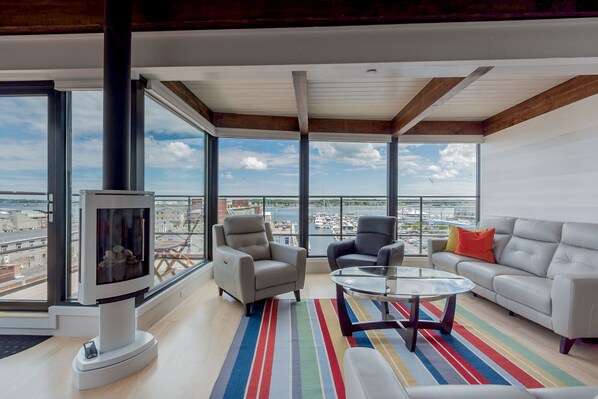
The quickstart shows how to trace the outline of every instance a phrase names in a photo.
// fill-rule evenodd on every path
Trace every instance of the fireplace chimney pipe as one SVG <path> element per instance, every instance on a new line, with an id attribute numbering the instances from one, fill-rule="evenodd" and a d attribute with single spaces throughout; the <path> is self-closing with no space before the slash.
<path id="1" fill-rule="evenodd" d="M 103 121 L 103 190 L 130 190 L 130 180 L 129 173 L 131 140 L 130 135 L 130 112 L 131 86 L 130 81 L 131 71 L 131 34 L 132 12 L 132 0 L 105 0 L 104 17 L 104 32 Z"/>

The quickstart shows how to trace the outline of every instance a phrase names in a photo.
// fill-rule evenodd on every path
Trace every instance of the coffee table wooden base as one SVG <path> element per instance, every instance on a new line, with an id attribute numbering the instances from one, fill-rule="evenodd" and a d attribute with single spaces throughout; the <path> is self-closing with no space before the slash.
<path id="1" fill-rule="evenodd" d="M 412 352 L 416 349 L 417 335 L 419 329 L 428 329 L 437 330 L 444 334 L 450 334 L 452 330 L 456 305 L 456 295 L 451 295 L 447 297 L 445 308 L 440 321 L 419 320 L 419 314 L 420 296 L 413 296 L 411 299 L 411 304 L 409 319 L 390 319 L 388 312 L 388 301 L 381 301 L 383 320 L 352 323 L 347 310 L 342 286 L 337 285 L 337 302 L 340 326 L 343 336 L 350 336 L 355 332 L 376 329 L 400 328 L 405 329 L 405 346 Z"/>

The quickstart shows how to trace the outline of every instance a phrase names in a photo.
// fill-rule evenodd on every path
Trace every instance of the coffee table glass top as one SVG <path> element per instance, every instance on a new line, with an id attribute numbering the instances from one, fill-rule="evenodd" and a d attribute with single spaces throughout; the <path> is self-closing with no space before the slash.
<path id="1" fill-rule="evenodd" d="M 335 270 L 330 275 L 333 282 L 343 287 L 347 294 L 359 296 L 365 296 L 389 300 L 395 299 L 399 300 L 408 297 L 418 296 L 423 300 L 433 300 L 469 291 L 476 285 L 468 279 L 445 271 L 412 267 L 392 266 L 361 266 Z"/>

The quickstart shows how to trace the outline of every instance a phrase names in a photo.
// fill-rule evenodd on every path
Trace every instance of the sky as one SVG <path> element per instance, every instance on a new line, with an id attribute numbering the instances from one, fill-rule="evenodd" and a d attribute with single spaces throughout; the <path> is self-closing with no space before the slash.
<path id="1" fill-rule="evenodd" d="M 204 134 L 146 96 L 145 131 L 145 189 L 160 195 L 204 195 Z M 297 196 L 299 189 L 299 142 L 290 140 L 236 139 L 220 138 L 219 143 L 219 178 L 221 195 L 280 195 Z M 2 143 L 0 154 L 0 191 L 45 191 L 47 168 L 47 101 L 45 97 L 0 97 L 0 135 Z M 310 195 L 345 195 L 382 196 L 386 194 L 387 158 L 387 143 L 310 142 Z M 476 194 L 476 144 L 399 144 L 399 196 L 442 195 L 470 196 Z M 72 131 L 72 179 L 73 191 L 101 188 L 102 136 L 102 93 L 91 91 L 73 92 Z"/>

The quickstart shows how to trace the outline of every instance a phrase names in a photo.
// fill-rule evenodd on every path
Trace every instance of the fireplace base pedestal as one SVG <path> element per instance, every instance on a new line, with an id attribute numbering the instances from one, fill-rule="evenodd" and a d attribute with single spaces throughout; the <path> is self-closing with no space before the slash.
<path id="1" fill-rule="evenodd" d="M 137 372 L 146 366 L 157 357 L 158 351 L 158 344 L 153 335 L 143 331 L 136 331 L 136 338 L 134 342 L 122 348 L 108 352 L 99 354 L 97 357 L 90 359 L 85 359 L 85 352 L 83 348 L 80 349 L 72 364 L 73 374 L 73 385 L 80 390 L 93 388 L 112 383 L 124 378 Z M 97 346 L 99 342 L 99 337 L 93 339 Z"/>
<path id="2" fill-rule="evenodd" d="M 93 388 L 115 382 L 139 371 L 157 357 L 158 343 L 151 333 L 135 330 L 135 298 L 129 298 L 122 301 L 100 304 L 100 335 L 92 339 L 97 349 L 97 356 L 89 359 L 85 357 L 85 349 L 81 348 L 72 363 L 73 375 L 73 384 L 78 390 Z"/>

